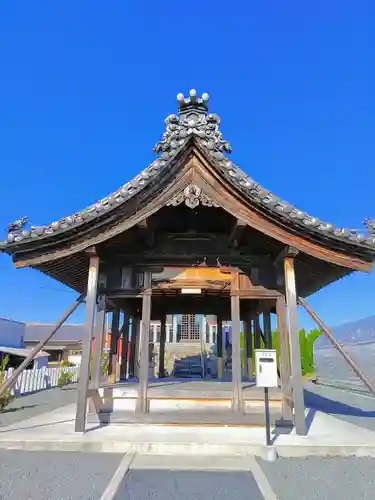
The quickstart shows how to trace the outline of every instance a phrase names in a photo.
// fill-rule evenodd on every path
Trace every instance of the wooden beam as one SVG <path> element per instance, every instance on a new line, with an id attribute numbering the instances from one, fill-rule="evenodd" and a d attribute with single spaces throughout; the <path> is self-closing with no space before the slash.
<path id="1" fill-rule="evenodd" d="M 344 348 L 339 344 L 333 336 L 329 329 L 318 316 L 310 307 L 306 301 L 302 298 L 299 299 L 300 304 L 304 307 L 307 312 L 316 323 L 323 332 L 328 338 L 333 345 L 342 356 L 352 369 L 356 375 L 357 375 L 374 397 L 375 395 L 375 386 L 373 382 L 365 375 L 351 358 Z"/>
<path id="2" fill-rule="evenodd" d="M 239 246 L 241 238 L 245 229 L 248 225 L 243 221 L 237 218 L 230 233 L 228 239 L 228 246 L 235 248 Z"/>
<path id="3" fill-rule="evenodd" d="M 241 358 L 240 335 L 240 302 L 238 297 L 232 295 L 231 300 L 231 311 L 232 333 L 232 372 L 233 394 L 233 410 L 236 412 L 243 412 L 242 397 L 242 375 Z"/>
<path id="4" fill-rule="evenodd" d="M 77 394 L 77 400 L 75 424 L 75 432 L 85 432 L 86 423 L 87 400 L 90 371 L 90 360 L 92 340 L 96 304 L 98 277 L 99 273 L 99 258 L 94 249 L 90 249 L 90 258 L 87 289 L 86 300 L 86 311 L 85 328 L 82 343 L 82 353 L 79 380 Z"/>
<path id="5" fill-rule="evenodd" d="M 291 246 L 287 245 L 283 249 L 276 258 L 273 262 L 273 265 L 276 267 L 283 266 L 284 260 L 287 257 L 293 257 L 293 258 L 297 256 L 299 252 L 299 250 Z"/>
<path id="6" fill-rule="evenodd" d="M 141 232 L 142 238 L 144 242 L 148 248 L 153 248 L 155 243 L 155 234 L 154 230 L 150 227 L 149 220 L 145 218 L 137 224 L 137 226 L 140 232 Z"/>
<path id="7" fill-rule="evenodd" d="M 136 374 L 136 366 L 138 361 L 137 344 L 137 338 L 140 333 L 140 319 L 137 313 L 133 313 L 132 317 L 131 336 L 130 354 L 129 367 L 129 377 L 134 377 Z"/>
<path id="8" fill-rule="evenodd" d="M 125 380 L 128 374 L 128 355 L 130 335 L 130 312 L 127 308 L 124 312 L 124 323 L 122 327 L 122 352 L 120 370 L 120 379 Z"/>
<path id="9" fill-rule="evenodd" d="M 158 372 L 159 370 L 159 378 L 164 378 L 165 376 L 165 356 L 166 334 L 166 315 L 164 314 L 161 318 L 160 344 L 159 345 L 159 367 Z"/>
<path id="10" fill-rule="evenodd" d="M 233 410 L 236 412 L 243 412 L 242 386 L 242 375 L 241 358 L 240 335 L 240 300 L 238 296 L 231 296 L 231 311 L 232 333 L 232 373 L 233 395 Z M 235 287 L 239 285 L 239 276 L 237 272 L 232 283 Z"/>
<path id="11" fill-rule="evenodd" d="M 258 289 L 254 287 L 253 289 L 245 290 L 235 290 L 231 293 L 232 297 L 234 295 L 239 297 L 242 299 L 276 299 L 280 294 L 280 292 L 276 290 L 272 290 L 264 289 L 260 288 Z"/>
<path id="12" fill-rule="evenodd" d="M 103 343 L 104 332 L 105 326 L 106 304 L 106 300 L 104 295 L 100 295 L 98 301 L 96 316 L 95 333 L 94 332 L 95 337 L 94 350 L 92 358 L 91 388 L 96 389 L 100 388 L 101 370 L 101 363 Z"/>
<path id="13" fill-rule="evenodd" d="M 117 366 L 118 360 L 117 361 L 118 350 L 118 342 L 120 335 L 119 327 L 120 311 L 119 307 L 116 307 L 112 314 L 111 334 L 111 338 L 109 358 L 109 377 L 112 384 L 116 383 Z"/>
<path id="14" fill-rule="evenodd" d="M 284 420 L 292 421 L 293 416 L 291 386 L 291 381 L 290 360 L 289 351 L 288 334 L 286 322 L 286 305 L 284 296 L 280 296 L 276 302 L 277 326 L 279 349 L 280 377 L 280 382 L 282 394 L 282 412 Z"/>
<path id="15" fill-rule="evenodd" d="M 115 262 L 121 265 L 135 267 L 142 269 L 151 266 L 157 266 L 164 267 L 175 266 L 188 267 L 191 265 L 196 265 L 200 257 L 201 259 L 201 254 L 181 253 L 174 253 L 162 251 L 155 248 L 136 253 L 117 253 L 113 255 L 107 254 L 102 257 L 104 262 Z M 236 255 L 236 253 L 224 252 L 216 252 L 212 253 L 209 251 L 205 254 L 207 265 L 211 266 L 215 266 L 218 258 L 222 265 L 230 265 L 234 267 L 255 267 L 259 268 L 272 266 L 273 261 L 270 256 L 256 254 Z"/>
<path id="16" fill-rule="evenodd" d="M 147 396 L 149 368 L 149 335 L 151 315 L 151 293 L 152 295 L 151 283 L 152 275 L 150 271 L 145 271 L 144 276 L 144 291 L 142 301 L 142 323 L 140 341 L 140 359 L 139 382 L 139 393 L 137 405 L 137 411 L 144 413 L 148 412 Z"/>
<path id="17" fill-rule="evenodd" d="M 257 310 L 253 315 L 254 333 L 254 349 L 260 349 L 261 345 L 261 333 L 259 313 Z"/>
<path id="18" fill-rule="evenodd" d="M 222 317 L 219 313 L 217 316 L 217 375 L 220 380 L 223 376 L 223 324 L 222 326 L 223 321 Z"/>
<path id="19" fill-rule="evenodd" d="M 271 318 L 271 313 L 269 309 L 263 312 L 263 327 L 265 344 L 265 348 L 270 349 L 272 349 L 272 339 Z"/>
<path id="20" fill-rule="evenodd" d="M 289 338 L 291 365 L 291 377 L 293 393 L 294 413 L 295 426 L 297 435 L 305 436 L 307 433 L 305 418 L 305 411 L 303 386 L 300 349 L 298 327 L 298 323 L 297 302 L 295 276 L 294 261 L 293 257 L 286 257 L 284 262 L 286 293 Z"/>
<path id="21" fill-rule="evenodd" d="M 252 378 L 254 373 L 253 366 L 253 346 L 252 323 L 252 319 L 251 312 L 246 312 L 244 320 L 245 354 L 246 371 L 248 378 Z"/>

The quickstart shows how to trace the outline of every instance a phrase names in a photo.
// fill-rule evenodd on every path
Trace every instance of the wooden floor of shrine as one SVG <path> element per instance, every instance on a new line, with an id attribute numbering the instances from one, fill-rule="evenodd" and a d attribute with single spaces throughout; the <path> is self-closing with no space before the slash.
<path id="1" fill-rule="evenodd" d="M 255 381 L 243 381 L 242 386 L 244 412 L 233 412 L 232 407 L 233 393 L 231 381 L 213 380 L 165 378 L 149 381 L 147 394 L 149 409 L 148 413 L 140 413 L 136 411 L 136 404 L 138 396 L 139 384 L 137 380 L 133 380 L 103 385 L 96 394 L 97 404 L 94 411 L 92 404 L 88 417 L 89 422 L 112 423 L 132 423 L 166 425 L 216 425 L 265 426 L 264 389 L 256 387 Z M 278 387 L 269 390 L 271 424 L 282 423 L 281 400 L 281 391 Z M 290 425 L 289 421 L 284 425 Z"/>

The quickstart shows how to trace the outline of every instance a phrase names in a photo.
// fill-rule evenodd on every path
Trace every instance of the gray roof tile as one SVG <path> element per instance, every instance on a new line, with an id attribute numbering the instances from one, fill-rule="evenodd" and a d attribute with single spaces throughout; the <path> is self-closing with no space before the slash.
<path id="1" fill-rule="evenodd" d="M 63 325 L 55 334 L 52 338 L 51 341 L 68 342 L 81 342 L 84 334 L 84 324 L 73 324 L 71 325 Z M 39 341 L 44 339 L 52 329 L 56 325 L 52 324 L 26 323 L 25 330 L 24 341 L 27 342 Z"/>
<path id="2" fill-rule="evenodd" d="M 141 190 L 167 166 L 172 158 L 182 149 L 190 137 L 194 137 L 198 142 L 209 154 L 223 173 L 232 183 L 243 191 L 251 201 L 281 218 L 285 219 L 288 223 L 330 238 L 341 240 L 353 245 L 374 250 L 375 246 L 375 220 L 365 219 L 364 223 L 367 230 L 367 234 L 347 228 L 337 228 L 333 225 L 311 216 L 282 200 L 269 191 L 258 184 L 225 156 L 232 151 L 230 144 L 224 140 L 220 131 L 220 119 L 217 114 L 208 113 L 208 97 L 207 93 L 198 98 L 195 90 L 191 90 L 189 97 L 185 98 L 182 94 L 178 95 L 179 115 L 173 114 L 168 116 L 165 121 L 166 129 L 161 140 L 155 146 L 154 150 L 159 156 L 144 170 L 131 181 L 126 183 L 113 193 L 83 210 L 53 222 L 47 226 L 33 226 L 26 228 L 28 221 L 27 217 L 18 220 L 8 226 L 7 241 L 0 242 L 0 248 L 6 251 L 21 242 L 26 242 L 34 238 L 45 238 L 77 227 L 94 218 L 103 217 L 107 213 L 124 203 Z"/>

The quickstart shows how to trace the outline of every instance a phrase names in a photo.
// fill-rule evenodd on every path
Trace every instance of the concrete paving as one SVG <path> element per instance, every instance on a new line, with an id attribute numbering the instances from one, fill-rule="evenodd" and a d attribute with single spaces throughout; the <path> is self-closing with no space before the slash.
<path id="1" fill-rule="evenodd" d="M 0 428 L 31 418 L 56 409 L 76 401 L 77 397 L 76 388 L 77 384 L 72 384 L 61 389 L 59 388 L 54 388 L 26 395 L 13 400 L 6 408 L 5 411 L 0 413 Z"/>
<path id="2" fill-rule="evenodd" d="M 28 452 L 0 450 L 0 500 L 99 500 L 112 477 L 122 458 L 122 455 L 106 455 L 104 460 L 101 454 L 60 453 L 56 452 L 27 453 Z"/>
<path id="3" fill-rule="evenodd" d="M 169 426 L 137 425 L 116 425 L 102 426 L 88 423 L 88 432 L 81 434 L 74 433 L 75 403 L 27 420 L 0 429 L 0 448 L 31 450 L 56 450 L 118 452 L 123 453 L 130 452 L 155 454 L 206 455 L 254 455 L 265 457 L 268 451 L 265 445 L 265 428 L 239 427 Z M 309 411 L 307 417 L 310 429 L 307 437 L 298 437 L 295 433 L 274 435 L 274 446 L 280 456 L 289 457 L 318 455 L 323 456 L 375 456 L 375 433 L 318 411 Z"/>
<path id="4" fill-rule="evenodd" d="M 281 459 L 272 463 L 250 457 L 216 457 L 214 461 L 208 457 L 163 456 L 108 454 L 56 452 L 32 452 L 0 450 L 0 499 L 28 500 L 201 500 L 209 498 L 243 500 L 330 500 L 335 497 L 344 500 L 372 500 L 375 496 L 375 482 L 374 478 L 375 458 L 333 458 Z"/>
<path id="5" fill-rule="evenodd" d="M 370 430 L 375 431 L 375 398 L 369 395 L 361 394 L 325 386 L 321 386 L 308 382 L 305 386 L 305 402 L 306 406 L 314 408 L 318 410 L 332 415 L 341 420 L 352 423 L 359 426 Z"/>
<path id="6" fill-rule="evenodd" d="M 334 499 L 347 500 L 373 500 L 375 496 L 375 479 L 374 475 L 375 465 L 375 460 L 370 458 L 317 458 L 313 457 L 304 459 L 281 459 L 273 463 L 258 461 L 269 483 L 276 494 L 279 500 L 330 500 Z"/>
<path id="7" fill-rule="evenodd" d="M 164 471 L 130 471 L 120 486 L 114 500 L 193 500 L 213 499 L 218 500 L 265 500 L 252 474 L 240 472 L 225 472 L 220 474 L 216 472 Z"/>

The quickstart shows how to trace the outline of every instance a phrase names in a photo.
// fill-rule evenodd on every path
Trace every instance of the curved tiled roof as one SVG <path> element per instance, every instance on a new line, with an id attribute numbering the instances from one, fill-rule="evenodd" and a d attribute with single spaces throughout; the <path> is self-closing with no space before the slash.
<path id="1" fill-rule="evenodd" d="M 247 196 L 249 200 L 289 224 L 331 239 L 339 240 L 362 248 L 375 249 L 375 224 L 373 220 L 364 220 L 369 234 L 346 228 L 339 228 L 310 215 L 279 198 L 256 182 L 225 156 L 231 152 L 231 145 L 222 138 L 220 130 L 220 118 L 215 114 L 208 113 L 208 94 L 203 94 L 201 98 L 197 97 L 195 90 L 191 90 L 188 99 L 181 94 L 177 95 L 179 114 L 169 115 L 165 121 L 166 129 L 161 140 L 156 145 L 153 151 L 159 155 L 152 163 L 132 180 L 123 185 L 116 191 L 87 208 L 45 226 L 26 227 L 28 221 L 26 217 L 12 223 L 8 228 L 7 240 L 0 243 L 0 247 L 5 251 L 24 243 L 64 232 L 80 226 L 94 219 L 101 217 L 125 203 L 137 193 L 143 189 L 168 166 L 170 162 L 186 144 L 190 137 L 194 137 L 220 168 L 223 174 Z"/>

